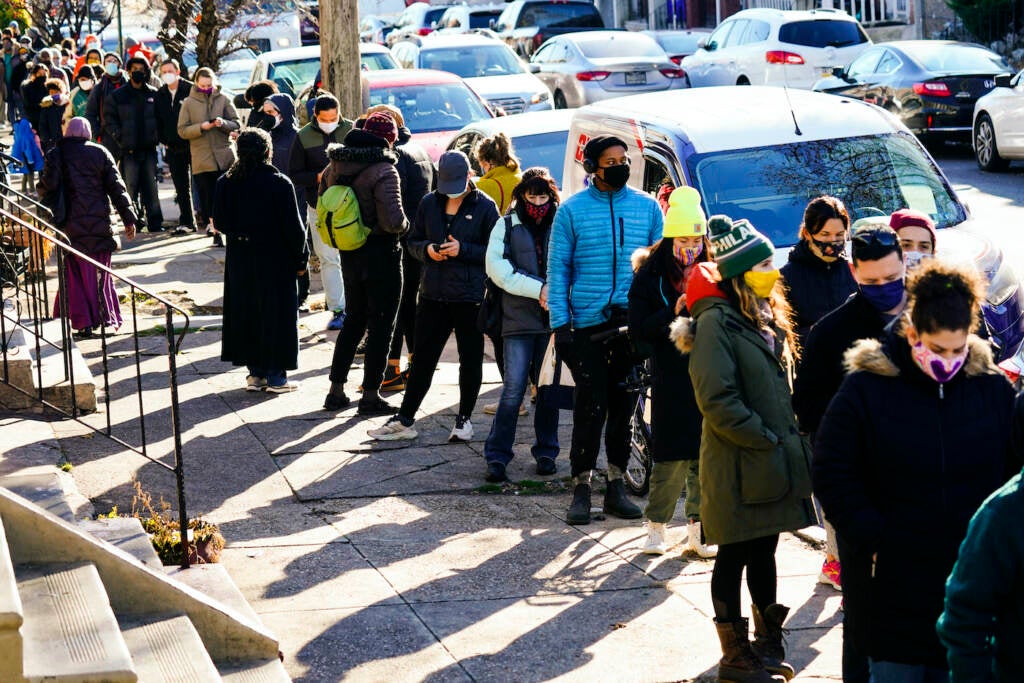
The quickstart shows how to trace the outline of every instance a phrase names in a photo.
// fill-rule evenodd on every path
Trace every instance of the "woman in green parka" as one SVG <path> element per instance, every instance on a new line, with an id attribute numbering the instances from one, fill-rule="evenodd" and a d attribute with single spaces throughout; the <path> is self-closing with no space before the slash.
<path id="1" fill-rule="evenodd" d="M 719 680 L 763 683 L 794 676 L 794 669 L 783 660 L 782 625 L 790 609 L 777 603 L 775 554 L 780 532 L 803 528 L 815 520 L 811 503 L 810 448 L 799 434 L 791 404 L 790 371 L 797 352 L 787 303 L 776 285 L 780 272 L 773 267 L 774 245 L 746 220 L 731 221 L 727 216 L 714 216 L 707 222 L 714 263 L 699 264 L 687 284 L 687 306 L 692 317 L 674 322 L 671 334 L 680 350 L 690 352 L 689 369 L 697 404 L 703 416 L 700 458 L 701 515 L 706 542 L 720 545 L 711 583 L 715 620 L 723 651 Z M 754 605 L 755 641 L 750 643 L 747 620 L 742 617 L 740 592 L 743 569 Z"/>

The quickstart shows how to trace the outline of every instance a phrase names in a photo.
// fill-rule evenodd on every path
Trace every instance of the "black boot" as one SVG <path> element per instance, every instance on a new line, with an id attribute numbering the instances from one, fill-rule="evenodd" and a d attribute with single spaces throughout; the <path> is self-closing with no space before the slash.
<path id="1" fill-rule="evenodd" d="M 579 483 L 575 487 L 573 493 L 573 499 L 571 504 L 567 511 L 566 518 L 567 523 L 571 525 L 582 525 L 589 524 L 591 520 L 590 512 L 591 506 L 591 488 L 589 484 Z"/>
<path id="2" fill-rule="evenodd" d="M 604 498 L 603 509 L 605 513 L 624 519 L 638 519 L 642 517 L 642 512 L 640 508 L 629 500 L 625 490 L 624 481 L 620 478 L 608 480 Z"/>
<path id="3" fill-rule="evenodd" d="M 761 659 L 765 667 L 769 672 L 783 676 L 788 680 L 794 677 L 795 672 L 792 666 L 784 661 L 785 655 L 782 624 L 788 616 L 789 608 L 780 604 L 774 604 L 765 608 L 763 614 L 756 606 L 752 606 L 755 629 L 755 639 L 752 645 L 753 650 Z"/>
<path id="4" fill-rule="evenodd" d="M 719 664 L 718 679 L 720 683 L 781 683 L 785 678 L 773 676 L 764 666 L 752 649 L 748 633 L 748 622 L 745 618 L 732 622 L 720 622 L 716 620 L 715 624 L 721 645 L 723 656 Z"/>

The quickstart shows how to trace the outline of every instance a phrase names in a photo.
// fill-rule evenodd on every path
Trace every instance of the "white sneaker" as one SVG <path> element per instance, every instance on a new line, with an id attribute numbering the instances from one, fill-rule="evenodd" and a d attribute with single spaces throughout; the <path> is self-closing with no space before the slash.
<path id="1" fill-rule="evenodd" d="M 268 385 L 266 378 L 260 378 L 249 374 L 246 378 L 246 391 L 253 392 L 263 391 Z"/>
<path id="2" fill-rule="evenodd" d="M 499 403 L 495 402 L 495 403 L 484 404 L 482 411 L 484 414 L 491 415 L 496 415 Z M 519 416 L 527 416 L 529 413 L 529 409 L 525 401 L 520 405 Z"/>
<path id="3" fill-rule="evenodd" d="M 663 523 L 647 522 L 648 534 L 645 545 L 642 552 L 648 555 L 664 555 L 667 551 L 668 547 L 665 538 L 665 531 L 666 525 Z"/>
<path id="4" fill-rule="evenodd" d="M 473 427 L 468 417 L 462 416 L 458 416 L 449 437 L 449 442 L 467 442 L 471 440 L 473 436 Z"/>
<path id="5" fill-rule="evenodd" d="M 715 545 L 704 545 L 702 541 L 702 531 L 701 522 L 697 521 L 691 521 L 688 525 L 688 549 L 695 553 L 700 557 L 707 559 L 717 557 L 718 547 Z"/>
<path id="6" fill-rule="evenodd" d="M 381 428 L 367 431 L 367 435 L 374 439 L 387 441 L 394 440 L 407 440 L 416 438 L 418 434 L 411 426 L 405 426 L 396 415 L 388 420 Z"/>
<path id="7" fill-rule="evenodd" d="M 292 381 L 286 381 L 286 383 L 281 385 L 267 385 L 264 389 L 267 393 L 280 394 L 296 391 L 299 387 L 298 382 Z"/>

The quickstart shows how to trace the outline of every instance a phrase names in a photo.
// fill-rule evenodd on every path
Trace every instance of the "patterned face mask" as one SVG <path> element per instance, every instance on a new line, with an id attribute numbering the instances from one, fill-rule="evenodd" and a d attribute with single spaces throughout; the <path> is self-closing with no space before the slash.
<path id="1" fill-rule="evenodd" d="M 704 247 L 703 243 L 696 247 L 691 247 L 683 248 L 673 245 L 673 252 L 675 257 L 684 267 L 692 265 L 703 252 Z"/>
<path id="2" fill-rule="evenodd" d="M 946 358 L 930 350 L 920 341 L 911 347 L 912 357 L 923 372 L 941 384 L 948 382 L 960 371 L 965 363 L 968 353 L 966 347 L 963 353 L 951 358 Z"/>
<path id="3" fill-rule="evenodd" d="M 541 222 L 549 212 L 553 203 L 550 200 L 542 205 L 537 205 L 530 202 L 525 202 L 525 210 L 528 216 L 535 222 Z"/>

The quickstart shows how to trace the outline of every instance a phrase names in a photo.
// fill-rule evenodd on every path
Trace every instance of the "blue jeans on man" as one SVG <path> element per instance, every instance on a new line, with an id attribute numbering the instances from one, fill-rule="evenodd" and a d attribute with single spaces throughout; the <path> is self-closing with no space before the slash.
<path id="1" fill-rule="evenodd" d="M 503 336 L 504 364 L 504 384 L 491 430 L 485 442 L 484 451 L 485 459 L 489 462 L 496 461 L 506 465 L 513 459 L 513 447 L 520 408 L 529 379 L 536 385 L 549 339 L 548 334 L 524 334 Z M 547 458 L 554 460 L 559 453 L 558 430 L 559 411 L 557 407 L 549 406 L 539 398 L 534 413 L 535 442 L 532 448 L 532 454 L 535 459 Z"/>
<path id="2" fill-rule="evenodd" d="M 914 665 L 870 659 L 870 666 L 871 683 L 946 683 L 949 679 L 949 671 L 922 665 Z"/>

